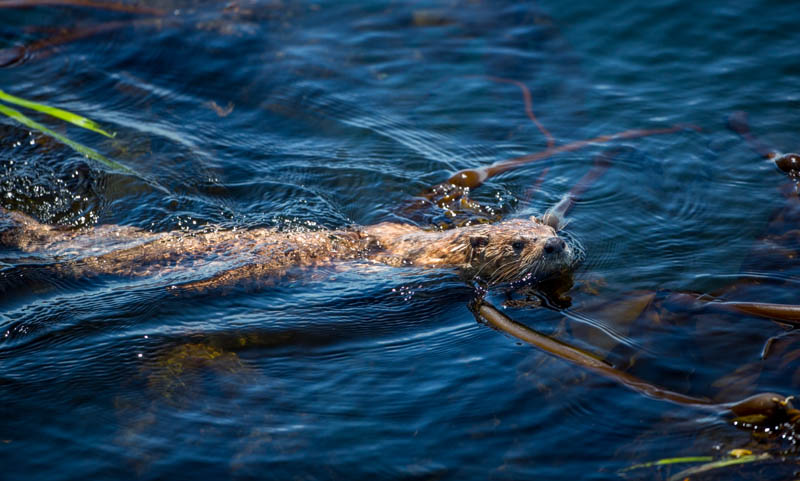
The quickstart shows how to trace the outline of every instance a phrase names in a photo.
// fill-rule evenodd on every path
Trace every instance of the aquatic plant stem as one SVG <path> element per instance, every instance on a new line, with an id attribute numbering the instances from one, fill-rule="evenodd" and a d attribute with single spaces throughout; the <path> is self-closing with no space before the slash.
<path id="1" fill-rule="evenodd" d="M 486 78 L 495 82 L 511 84 L 517 86 L 522 92 L 525 105 L 525 112 L 528 117 L 537 127 L 547 140 L 547 148 L 550 149 L 555 146 L 555 140 L 551 133 L 544 127 L 535 115 L 532 108 L 532 97 L 529 88 L 523 83 L 516 80 L 499 77 L 487 76 Z"/>
<path id="2" fill-rule="evenodd" d="M 771 303 L 728 301 L 722 302 L 712 302 L 711 305 L 719 306 L 726 309 L 749 314 L 761 317 L 790 323 L 796 326 L 800 326 L 800 305 L 795 305 Z"/>
<path id="3" fill-rule="evenodd" d="M 787 174 L 796 181 L 800 180 L 800 154 L 794 153 L 782 153 L 774 149 L 770 149 L 767 145 L 751 133 L 747 119 L 746 113 L 742 111 L 737 111 L 730 115 L 728 121 L 728 127 L 735 132 L 757 153 L 766 159 L 773 161 L 778 168 Z"/>
<path id="4" fill-rule="evenodd" d="M 593 353 L 574 347 L 564 342 L 549 337 L 513 320 L 480 297 L 471 302 L 470 308 L 477 320 L 534 346 L 554 356 L 585 368 L 623 385 L 648 397 L 705 410 L 720 414 L 731 414 L 737 417 L 756 415 L 760 415 L 775 422 L 782 423 L 788 420 L 794 424 L 800 417 L 800 412 L 791 405 L 792 396 L 787 397 L 771 392 L 762 392 L 738 401 L 725 403 L 715 402 L 705 397 L 700 398 L 677 393 L 650 383 L 623 371 L 617 369 Z"/>
<path id="5" fill-rule="evenodd" d="M 729 116 L 727 125 L 729 129 L 736 133 L 745 140 L 752 150 L 766 159 L 771 159 L 779 154 L 771 149 L 759 139 L 752 135 L 750 130 L 746 112 L 742 111 L 736 111 Z"/>
<path id="6" fill-rule="evenodd" d="M 478 300 L 471 307 L 476 317 L 491 326 L 527 343 L 531 344 L 554 356 L 581 366 L 624 385 L 651 398 L 664 400 L 680 404 L 722 410 L 723 407 L 706 398 L 698 398 L 681 394 L 653 385 L 630 374 L 619 370 L 615 368 L 595 355 L 539 333 L 513 320 L 499 311 L 492 305 L 482 300 Z"/>
<path id="7" fill-rule="evenodd" d="M 595 157 L 593 167 L 574 185 L 572 189 L 559 200 L 559 202 L 549 209 L 542 217 L 542 221 L 557 230 L 561 230 L 567 223 L 566 215 L 585 192 L 592 185 L 607 171 L 611 164 L 612 159 L 616 157 L 624 149 L 619 148 L 606 152 L 602 153 Z"/>
<path id="8" fill-rule="evenodd" d="M 555 140 L 552 135 L 541 123 L 533 112 L 531 92 L 525 84 L 516 80 L 491 76 L 469 76 L 485 78 L 495 82 L 507 83 L 517 86 L 522 92 L 525 104 L 526 115 L 537 127 L 547 140 L 547 149 L 538 152 L 495 163 L 489 166 L 472 169 L 464 169 L 452 175 L 445 183 L 464 188 L 477 188 L 490 178 L 494 176 L 538 160 L 544 159 L 560 153 L 581 149 L 591 144 L 604 143 L 611 141 L 671 133 L 686 129 L 701 131 L 699 127 L 688 124 L 676 124 L 668 128 L 656 129 L 634 129 L 565 144 L 560 146 L 555 146 Z"/>
<path id="9" fill-rule="evenodd" d="M 574 142 L 546 149 L 542 151 L 495 163 L 489 166 L 472 169 L 461 170 L 450 177 L 446 182 L 461 187 L 477 188 L 490 178 L 500 174 L 520 167 L 529 163 L 544 159 L 560 153 L 578 150 L 593 144 L 607 143 L 612 141 L 673 133 L 682 130 L 689 130 L 702 131 L 699 127 L 688 124 L 677 124 L 667 128 L 653 129 L 634 129 Z"/>
<path id="10" fill-rule="evenodd" d="M 682 300 L 687 303 L 692 303 L 699 302 L 708 307 L 731 312 L 735 312 L 748 314 L 777 321 L 790 323 L 795 326 L 800 326 L 800 305 L 741 301 L 729 301 L 721 298 L 694 292 L 679 292 L 674 294 L 678 300 Z"/>

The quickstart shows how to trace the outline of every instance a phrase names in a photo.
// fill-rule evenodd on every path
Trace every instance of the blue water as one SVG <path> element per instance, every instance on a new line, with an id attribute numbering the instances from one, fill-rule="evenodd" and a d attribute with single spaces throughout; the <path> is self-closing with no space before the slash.
<path id="1" fill-rule="evenodd" d="M 609 146 L 625 147 L 570 213 L 569 231 L 588 253 L 570 294 L 572 316 L 532 306 L 503 309 L 513 319 L 605 358 L 636 376 L 677 392 L 726 402 L 758 392 L 796 393 L 800 381 L 797 338 L 788 327 L 756 316 L 680 306 L 674 293 L 721 294 L 726 300 L 800 303 L 798 200 L 791 181 L 725 126 L 731 112 L 746 111 L 754 134 L 776 151 L 800 150 L 800 34 L 796 6 L 786 2 L 511 2 L 169 2 L 153 4 L 169 13 L 165 17 L 73 7 L 0 8 L 1 89 L 9 93 L 86 115 L 118 135 L 111 139 L 26 110 L 34 119 L 132 169 L 133 175 L 106 166 L 4 116 L 0 125 L 0 205 L 60 226 L 129 225 L 158 232 L 216 225 L 232 228 L 320 229 L 394 221 L 426 226 L 447 224 L 447 214 L 435 207 L 411 211 L 415 197 L 460 169 L 473 168 L 543 150 L 547 140 L 527 117 L 520 89 L 490 76 L 522 82 L 531 90 L 534 113 L 560 144 L 632 129 L 654 129 L 682 123 L 702 128 L 599 145 L 560 154 L 490 179 L 470 197 L 504 218 L 540 215 L 567 193 Z M 734 448 L 760 449 L 749 434 L 728 424 L 727 417 L 648 397 L 478 323 L 467 306 L 475 290 L 451 272 L 375 267 L 316 272 L 267 288 L 177 298 L 165 289 L 179 278 L 30 279 L 18 252 L 0 250 L 0 479 L 620 479 L 619 469 L 664 457 L 722 455 Z M 790 457 L 782 465 L 725 472 L 725 479 L 779 479 L 796 459 Z M 684 467 L 627 471 L 632 479 L 664 479 Z M 768 357 L 760 358 L 767 339 L 783 334 Z M 507 293 L 495 288 L 486 299 L 500 307 Z M 95 31 L 71 40 L 58 30 Z M 590 328 L 579 316 L 591 318 L 604 329 Z"/>

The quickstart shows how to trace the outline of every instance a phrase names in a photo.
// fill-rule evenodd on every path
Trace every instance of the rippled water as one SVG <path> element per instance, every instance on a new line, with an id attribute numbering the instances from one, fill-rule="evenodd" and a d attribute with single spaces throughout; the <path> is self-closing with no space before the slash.
<path id="1" fill-rule="evenodd" d="M 754 134 L 776 151 L 798 150 L 800 58 L 796 6 L 779 2 L 540 2 L 256 2 L 157 2 L 165 16 L 73 7 L 0 8 L 0 89 L 90 117 L 117 134 L 113 140 L 34 113 L 34 118 L 136 172 L 120 173 L 5 117 L 0 125 L 0 206 L 61 226 L 126 225 L 158 232 L 180 229 L 277 227 L 286 230 L 334 228 L 390 221 L 442 226 L 448 215 L 436 207 L 409 209 L 419 194 L 454 173 L 542 150 L 548 141 L 526 115 L 520 88 L 492 77 L 521 81 L 530 89 L 535 114 L 560 144 L 633 129 L 654 129 L 684 122 L 703 129 L 616 141 L 610 167 L 571 210 L 568 230 L 586 249 L 586 261 L 576 274 L 568 312 L 519 305 L 503 311 L 521 323 L 597 354 L 637 377 L 674 391 L 726 403 L 758 392 L 797 393 L 797 338 L 788 327 L 763 318 L 680 304 L 675 293 L 714 294 L 729 300 L 798 304 L 798 202 L 792 182 L 725 126 L 731 112 L 747 111 Z M 175 297 L 165 287 L 203 278 L 201 272 L 145 277 L 49 278 L 36 267 L 65 259 L 52 254 L 34 258 L 0 249 L 0 462 L 4 479 L 186 479 L 200 477 L 231 479 L 619 479 L 619 470 L 647 461 L 683 456 L 721 456 L 731 449 L 764 447 L 719 415 L 646 396 L 480 324 L 467 306 L 476 291 L 451 272 L 372 266 L 310 273 L 269 288 Z M 568 192 L 610 146 L 598 144 L 556 155 L 490 179 L 470 197 L 505 218 L 540 215 Z M 778 479 L 791 473 L 794 456 L 782 463 L 726 472 L 725 479 Z M 627 478 L 662 479 L 684 466 L 625 471 Z M 502 288 L 486 295 L 498 307 L 507 299 Z M 762 360 L 765 342 L 780 336 Z"/>

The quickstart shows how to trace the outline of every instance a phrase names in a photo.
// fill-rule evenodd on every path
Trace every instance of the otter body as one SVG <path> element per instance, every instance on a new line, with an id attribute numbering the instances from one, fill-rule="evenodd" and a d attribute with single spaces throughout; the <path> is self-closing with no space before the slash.
<path id="1" fill-rule="evenodd" d="M 541 279 L 570 272 L 578 261 L 577 249 L 560 238 L 553 228 L 534 218 L 509 220 L 498 223 L 463 227 L 445 231 L 427 231 L 409 224 L 385 223 L 348 229 L 294 232 L 282 232 L 267 228 L 244 230 L 215 230 L 193 233 L 180 231 L 156 234 L 129 227 L 106 225 L 80 231 L 67 231 L 39 223 L 27 216 L 14 212 L 0 212 L 0 244 L 28 253 L 71 258 L 50 267 L 58 274 L 73 277 L 101 275 L 136 276 L 157 275 L 205 268 L 211 274 L 209 280 L 191 283 L 192 287 L 200 288 L 231 284 L 246 279 L 255 280 L 280 277 L 294 267 L 320 267 L 343 261 L 364 260 L 388 265 L 456 269 L 467 279 L 479 279 L 490 284 Z"/>

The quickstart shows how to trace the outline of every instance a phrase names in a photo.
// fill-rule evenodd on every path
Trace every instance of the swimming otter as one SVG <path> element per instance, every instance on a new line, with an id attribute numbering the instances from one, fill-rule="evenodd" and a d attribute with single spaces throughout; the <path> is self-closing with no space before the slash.
<path id="1" fill-rule="evenodd" d="M 69 258 L 47 267 L 60 275 L 75 278 L 105 274 L 124 276 L 160 275 L 184 271 L 210 275 L 207 280 L 185 284 L 180 287 L 200 289 L 233 284 L 239 281 L 281 277 L 294 267 L 312 267 L 329 265 L 336 261 L 363 260 L 394 266 L 416 266 L 424 268 L 455 268 L 467 279 L 493 284 L 516 282 L 534 282 L 572 271 L 578 262 L 580 249 L 558 236 L 555 229 L 535 218 L 507 220 L 494 224 L 483 224 L 442 231 L 427 231 L 412 225 L 386 222 L 370 226 L 336 230 L 282 232 L 267 228 L 244 230 L 208 230 L 194 233 L 184 232 L 151 233 L 131 227 L 103 225 L 90 229 L 70 231 L 42 224 L 23 214 L 0 210 L 0 244 L 33 254 L 45 254 L 60 259 Z"/>

